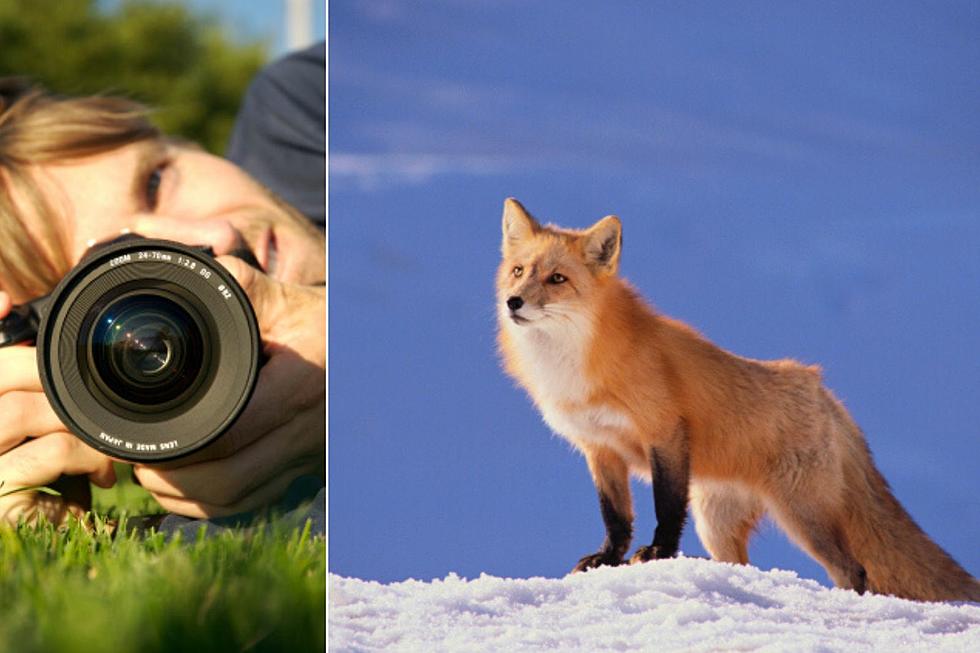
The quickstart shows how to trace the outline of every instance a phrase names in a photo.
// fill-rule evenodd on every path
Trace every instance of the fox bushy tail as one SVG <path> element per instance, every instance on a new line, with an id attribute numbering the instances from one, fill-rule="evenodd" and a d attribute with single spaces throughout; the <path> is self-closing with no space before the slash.
<path id="1" fill-rule="evenodd" d="M 864 440 L 860 437 L 862 453 L 845 472 L 853 501 L 845 515 L 845 531 L 851 550 L 866 571 L 868 588 L 873 592 L 916 600 L 931 601 L 980 600 L 980 582 L 962 567 L 921 529 L 893 495 L 887 482 L 875 466 Z"/>

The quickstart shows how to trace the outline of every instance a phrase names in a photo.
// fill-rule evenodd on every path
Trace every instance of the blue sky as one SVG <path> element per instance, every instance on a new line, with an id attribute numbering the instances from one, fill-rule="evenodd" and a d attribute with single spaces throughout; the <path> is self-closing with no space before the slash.
<path id="1" fill-rule="evenodd" d="M 973 3 L 682 3 L 590 3 L 451 0 L 408 2 L 330 2 L 329 59 L 330 404 L 329 408 L 330 566 L 335 573 L 385 581 L 460 575 L 558 576 L 601 543 L 603 532 L 594 491 L 583 458 L 546 428 L 526 396 L 503 375 L 496 358 L 493 278 L 499 255 L 502 199 L 515 195 L 540 219 L 580 228 L 612 212 L 624 220 L 623 272 L 660 311 L 689 322 L 719 345 L 754 359 L 791 357 L 823 366 L 826 381 L 863 427 L 879 468 L 918 523 L 975 575 L 980 572 L 980 479 L 977 450 L 980 417 L 980 88 L 978 84 L 980 9 Z M 783 567 L 827 583 L 824 572 L 769 525 L 756 536 L 749 555 L 761 568 Z M 635 483 L 636 544 L 648 543 L 654 524 L 650 487 Z M 686 555 L 705 554 L 690 525 L 681 544 Z"/>
<path id="2" fill-rule="evenodd" d="M 263 0 L 244 2 L 240 0 L 185 0 L 186 4 L 196 11 L 215 17 L 218 22 L 230 34 L 252 39 L 260 39 L 268 43 L 270 56 L 275 57 L 285 52 L 286 45 L 284 11 L 288 0 Z M 325 3 L 317 0 L 308 0 L 312 9 L 312 33 L 315 40 L 323 40 L 325 36 Z"/>

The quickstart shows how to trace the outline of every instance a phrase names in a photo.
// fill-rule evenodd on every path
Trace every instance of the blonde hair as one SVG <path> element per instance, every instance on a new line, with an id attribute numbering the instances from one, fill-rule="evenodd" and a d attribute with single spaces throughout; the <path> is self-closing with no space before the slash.
<path id="1" fill-rule="evenodd" d="M 0 78 L 0 283 L 3 289 L 22 299 L 43 295 L 51 290 L 71 266 L 66 234 L 59 229 L 56 213 L 41 191 L 32 173 L 35 166 L 62 162 L 103 153 L 135 142 L 161 137 L 160 132 L 148 121 L 146 107 L 128 99 L 104 96 L 64 97 L 53 94 L 23 78 Z M 27 206 L 18 208 L 13 199 L 13 190 L 18 190 Z M 22 211 L 30 211 L 30 218 Z"/>

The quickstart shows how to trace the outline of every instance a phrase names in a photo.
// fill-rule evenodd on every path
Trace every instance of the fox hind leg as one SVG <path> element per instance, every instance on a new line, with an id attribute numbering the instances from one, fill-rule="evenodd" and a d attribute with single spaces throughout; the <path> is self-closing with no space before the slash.
<path id="1" fill-rule="evenodd" d="M 777 522 L 797 544 L 822 565 L 836 586 L 863 594 L 867 587 L 867 576 L 864 568 L 851 552 L 843 531 L 833 518 L 828 516 L 829 511 L 818 506 L 808 505 L 798 498 L 788 507 L 770 505 L 770 510 Z"/>
<path id="2" fill-rule="evenodd" d="M 714 560 L 731 563 L 748 564 L 748 540 L 765 511 L 764 504 L 760 498 L 747 488 L 735 483 L 703 481 L 691 484 L 691 505 L 697 534 L 705 548 Z"/>

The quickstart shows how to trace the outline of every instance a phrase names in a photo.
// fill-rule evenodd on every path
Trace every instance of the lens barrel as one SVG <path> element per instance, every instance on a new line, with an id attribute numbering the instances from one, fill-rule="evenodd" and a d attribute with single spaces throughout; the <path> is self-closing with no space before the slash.
<path id="1" fill-rule="evenodd" d="M 260 337 L 253 309 L 238 283 L 207 251 L 172 242 L 138 238 L 102 247 L 82 260 L 53 291 L 37 337 L 38 365 L 46 396 L 63 422 L 86 443 L 114 457 L 134 461 L 163 461 L 194 452 L 226 432 L 245 408 L 256 383 L 260 361 Z"/>

